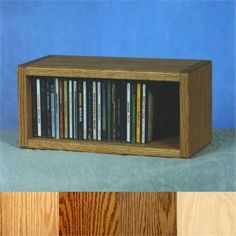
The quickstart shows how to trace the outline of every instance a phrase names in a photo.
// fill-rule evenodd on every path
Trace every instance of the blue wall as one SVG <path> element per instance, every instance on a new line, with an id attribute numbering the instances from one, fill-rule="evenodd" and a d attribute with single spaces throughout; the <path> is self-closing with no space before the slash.
<path id="1" fill-rule="evenodd" d="M 213 63 L 213 127 L 235 127 L 235 66 L 234 43 L 235 37 L 234 26 L 235 3 L 226 1 L 212 2 L 176 1 L 124 2 L 120 1 L 116 2 L 99 1 L 95 2 L 52 2 L 8 1 L 0 3 L 1 9 L 0 27 L 1 35 L 0 108 L 1 108 L 0 129 L 10 129 L 17 128 L 17 97 L 16 68 L 18 64 L 48 54 L 91 55 L 140 57 L 184 58 L 203 59 L 211 59 Z"/>

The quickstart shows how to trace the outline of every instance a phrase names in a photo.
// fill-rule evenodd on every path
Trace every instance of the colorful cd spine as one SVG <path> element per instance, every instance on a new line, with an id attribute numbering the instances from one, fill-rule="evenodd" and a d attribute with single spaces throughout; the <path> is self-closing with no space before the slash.
<path id="1" fill-rule="evenodd" d="M 141 120 L 141 143 L 146 143 L 146 84 L 142 84 L 142 105 Z"/>
<path id="2" fill-rule="evenodd" d="M 83 87 L 82 87 L 83 85 L 81 81 L 78 81 L 78 139 L 83 139 Z"/>
<path id="3" fill-rule="evenodd" d="M 69 80 L 69 92 L 68 90 L 69 94 L 69 138 L 73 138 L 73 87 L 72 80 Z"/>
<path id="4" fill-rule="evenodd" d="M 87 85 L 86 81 L 83 81 L 83 139 L 86 140 L 87 138 Z"/>
<path id="5" fill-rule="evenodd" d="M 109 80 L 107 83 L 107 141 L 111 141 L 111 104 L 112 106 L 111 101 L 111 83 Z"/>
<path id="6" fill-rule="evenodd" d="M 51 137 L 54 138 L 55 138 L 55 84 L 53 80 L 50 85 L 50 89 L 51 103 Z"/>
<path id="7" fill-rule="evenodd" d="M 88 100 L 87 107 L 88 105 L 87 116 L 88 133 L 88 139 L 91 140 L 93 139 L 93 96 L 92 85 L 92 81 L 88 81 L 87 84 Z"/>
<path id="8" fill-rule="evenodd" d="M 111 109 L 112 113 L 111 115 L 112 129 L 112 140 L 115 141 L 116 141 L 116 120 L 117 116 L 116 115 L 117 111 L 116 104 L 116 83 L 114 80 L 111 85 L 112 86 L 111 89 L 111 101 L 112 105 Z"/>
<path id="9" fill-rule="evenodd" d="M 59 81 L 57 77 L 55 80 L 55 105 L 56 121 L 56 139 L 59 139 L 60 137 L 60 129 L 59 131 L 60 126 L 59 128 L 60 122 L 59 107 Z"/>
<path id="10" fill-rule="evenodd" d="M 77 95 L 77 81 L 73 81 L 73 123 L 74 121 L 73 126 L 74 136 L 73 134 L 74 139 L 78 139 L 78 105 L 77 100 L 78 102 Z"/>
<path id="11" fill-rule="evenodd" d="M 106 82 L 104 81 L 101 82 L 102 90 L 101 88 L 102 98 L 102 104 L 101 102 L 102 110 L 102 139 L 104 142 L 107 138 L 107 115 L 106 117 L 107 109 L 107 99 L 106 95 L 107 93 L 107 89 Z"/>
<path id="12" fill-rule="evenodd" d="M 97 91 L 96 84 L 98 83 L 94 82 L 92 84 L 92 94 L 93 110 L 93 140 L 97 140 Z"/>
<path id="13" fill-rule="evenodd" d="M 64 138 L 66 138 L 67 140 L 68 136 L 68 81 L 66 80 L 64 80 Z"/>
<path id="14" fill-rule="evenodd" d="M 63 97 L 63 81 L 61 80 L 59 80 L 59 99 L 60 107 L 59 105 L 60 113 L 59 111 L 60 115 L 60 138 L 63 139 L 64 137 L 64 113 L 63 100 L 64 102 Z"/>
<path id="15" fill-rule="evenodd" d="M 121 85 L 120 81 L 117 81 L 116 84 L 116 115 L 115 113 L 116 117 L 116 125 L 115 123 L 116 129 L 116 136 L 115 140 L 117 141 L 121 141 L 121 95 L 120 93 Z"/>
<path id="16" fill-rule="evenodd" d="M 126 138 L 127 124 L 127 82 L 123 80 L 120 83 L 120 93 L 119 91 L 120 99 L 120 141 L 125 142 L 126 142 Z"/>
<path id="17" fill-rule="evenodd" d="M 46 123 L 47 131 L 47 137 L 51 137 L 51 102 L 50 89 L 50 85 L 51 81 L 52 80 L 48 79 L 46 81 L 46 115 L 47 123 L 46 121 L 47 125 Z"/>
<path id="18" fill-rule="evenodd" d="M 131 84 L 129 81 L 127 84 L 127 129 L 126 140 L 127 142 L 131 142 Z"/>
<path id="19" fill-rule="evenodd" d="M 134 82 L 132 82 L 131 87 L 131 141 L 132 143 L 136 143 L 136 83 Z"/>
<path id="20" fill-rule="evenodd" d="M 101 141 L 102 125 L 102 115 L 101 100 L 101 82 L 99 82 L 101 81 L 97 82 L 97 138 L 100 142 Z"/>
<path id="21" fill-rule="evenodd" d="M 40 85 L 40 79 L 36 79 L 36 86 L 37 102 L 37 129 L 38 135 L 40 138 L 42 134 L 41 133 L 41 99 L 40 90 L 41 92 Z"/>
<path id="22" fill-rule="evenodd" d="M 41 78 L 40 85 L 40 89 L 41 105 L 41 136 L 43 137 L 47 137 L 47 106 L 46 101 L 47 103 L 46 86 L 46 78 L 42 79 Z"/>
<path id="23" fill-rule="evenodd" d="M 141 129 L 140 131 L 141 125 L 141 85 L 138 81 L 137 85 L 136 100 L 136 142 L 139 143 L 140 143 L 141 133 Z"/>

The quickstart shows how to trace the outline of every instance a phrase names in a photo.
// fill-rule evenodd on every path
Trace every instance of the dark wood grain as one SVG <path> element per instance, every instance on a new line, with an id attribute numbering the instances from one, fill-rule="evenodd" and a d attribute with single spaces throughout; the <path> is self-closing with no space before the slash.
<path id="1" fill-rule="evenodd" d="M 191 71 L 191 68 L 197 68 L 203 64 L 207 63 L 209 61 L 204 60 L 174 59 L 147 58 L 108 57 L 84 56 L 68 56 L 57 55 L 53 56 L 48 56 L 23 64 L 25 66 L 33 68 L 61 68 L 72 69 L 103 70 L 114 70 L 125 71 L 162 72 L 174 72 Z M 201 65 L 198 64 L 201 63 Z"/>
<path id="2" fill-rule="evenodd" d="M 180 83 L 180 115 L 181 113 L 180 122 L 180 156 L 184 157 L 188 157 L 196 153 L 206 145 L 211 142 L 212 134 L 212 63 L 208 63 L 195 70 L 190 73 L 183 73 Z"/>
<path id="3" fill-rule="evenodd" d="M 209 61 L 201 60 L 162 59 L 156 58 L 129 58 L 107 57 L 97 57 L 75 56 L 48 56 L 38 60 L 33 61 L 23 64 L 26 69 L 25 71 L 27 75 L 42 76 L 53 76 L 85 78 L 119 79 L 138 80 L 148 80 L 171 81 L 180 81 L 180 73 L 183 71 L 191 71 L 191 68 L 195 69 L 208 62 Z"/>
<path id="4" fill-rule="evenodd" d="M 111 192 L 112 193 L 107 192 L 101 193 L 85 192 L 83 193 L 60 193 L 60 218 L 59 229 L 60 235 L 116 235 L 118 219 L 117 214 L 117 193 Z"/>
<path id="5" fill-rule="evenodd" d="M 165 236 L 169 235 L 171 236 L 176 235 L 176 197 L 175 193 L 160 193 L 158 192 L 150 193 L 144 192 L 146 193 L 120 193 L 119 205 L 120 207 L 119 222 L 118 227 L 119 231 L 119 235 L 165 235 Z"/>
<path id="6" fill-rule="evenodd" d="M 59 222 L 60 235 L 142 235 L 176 235 L 176 193 L 129 193 L 81 193 L 60 193 L 60 224 Z"/>

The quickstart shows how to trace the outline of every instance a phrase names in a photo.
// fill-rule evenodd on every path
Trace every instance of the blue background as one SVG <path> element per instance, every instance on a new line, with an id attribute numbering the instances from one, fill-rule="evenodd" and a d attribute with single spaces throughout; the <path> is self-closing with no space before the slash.
<path id="1" fill-rule="evenodd" d="M 0 129 L 17 129 L 17 90 L 16 69 L 17 65 L 29 60 L 49 54 L 115 56 L 138 57 L 183 58 L 200 59 L 210 59 L 213 63 L 213 127 L 235 127 L 235 45 L 235 3 L 230 1 L 221 1 L 217 2 L 211 1 L 153 1 L 125 2 L 121 1 L 75 2 L 54 2 L 6 1 L 0 3 L 1 9 L 0 28 L 1 40 L 0 87 L 0 107 L 1 111 L 0 122 Z"/>

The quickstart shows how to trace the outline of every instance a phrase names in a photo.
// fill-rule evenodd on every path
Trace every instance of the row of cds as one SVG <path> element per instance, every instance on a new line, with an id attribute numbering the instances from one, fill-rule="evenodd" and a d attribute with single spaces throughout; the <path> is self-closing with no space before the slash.
<path id="1" fill-rule="evenodd" d="M 33 137 L 41 137 L 61 139 L 92 140 L 114 142 L 143 143 L 151 141 L 152 137 L 153 115 L 153 94 L 149 85 L 143 82 L 120 80 L 106 80 L 78 79 L 38 77 L 32 77 L 32 107 Z"/>

